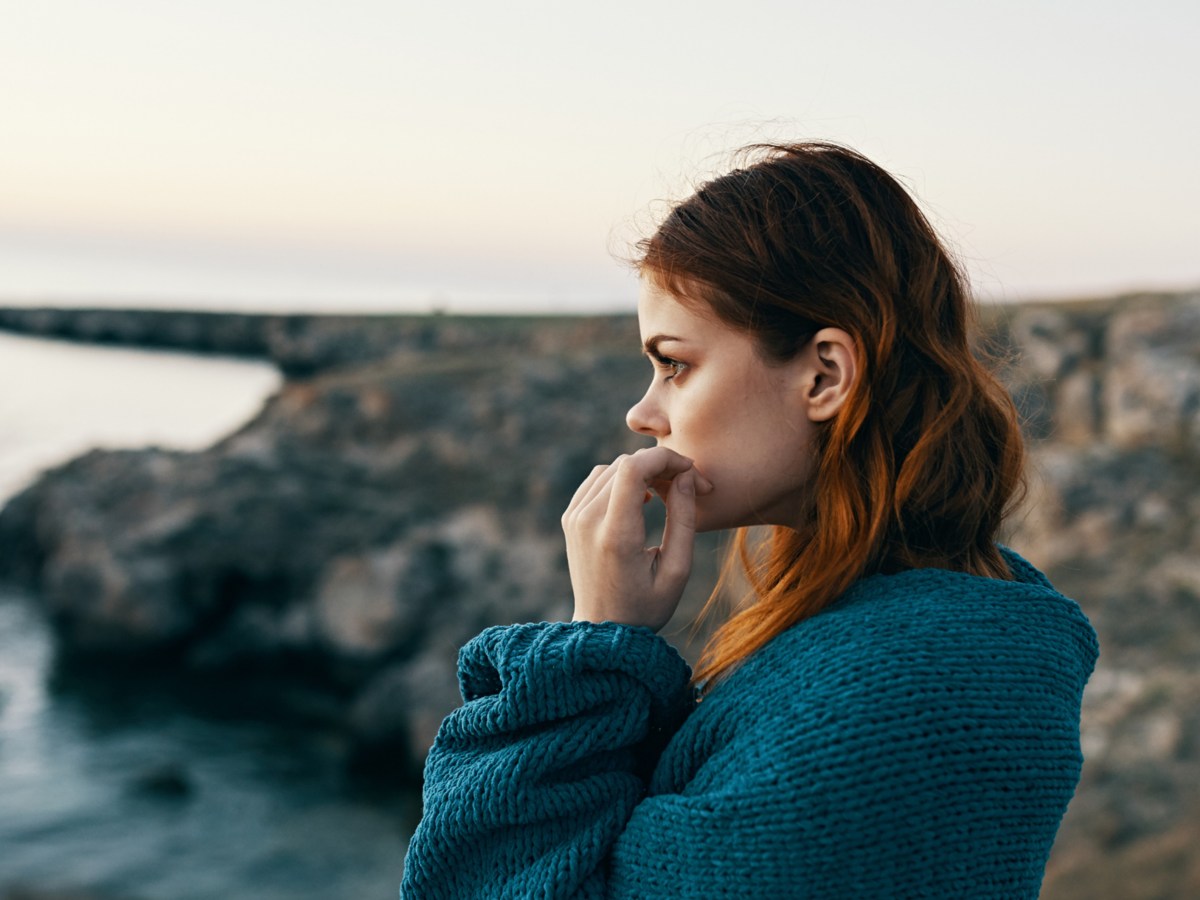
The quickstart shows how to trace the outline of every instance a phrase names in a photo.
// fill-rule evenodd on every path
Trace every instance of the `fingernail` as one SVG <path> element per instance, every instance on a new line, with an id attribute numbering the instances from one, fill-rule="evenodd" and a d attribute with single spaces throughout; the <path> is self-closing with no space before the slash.
<path id="1" fill-rule="evenodd" d="M 713 489 L 713 484 L 703 476 L 696 472 L 697 483 L 700 493 L 710 493 Z"/>
<path id="2" fill-rule="evenodd" d="M 692 471 L 688 471 L 681 474 L 675 478 L 674 483 L 682 495 L 692 495 L 695 491 L 695 483 Z"/>

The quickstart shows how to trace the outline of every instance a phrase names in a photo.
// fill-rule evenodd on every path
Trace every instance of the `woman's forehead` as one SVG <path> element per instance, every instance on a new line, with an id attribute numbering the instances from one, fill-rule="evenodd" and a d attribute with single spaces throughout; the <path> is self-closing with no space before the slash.
<path id="1" fill-rule="evenodd" d="M 673 334 L 683 338 L 688 334 L 711 334 L 728 329 L 709 310 L 706 304 L 701 301 L 689 300 L 684 301 L 647 279 L 643 279 L 638 305 L 639 325 L 643 341 L 657 334 Z"/>

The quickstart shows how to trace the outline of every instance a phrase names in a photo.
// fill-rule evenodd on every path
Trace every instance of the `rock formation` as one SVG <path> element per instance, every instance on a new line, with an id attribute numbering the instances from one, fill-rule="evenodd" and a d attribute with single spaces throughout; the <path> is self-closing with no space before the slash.
<path id="1" fill-rule="evenodd" d="M 528 348 L 536 336 L 531 334 L 527 317 L 442 316 L 438 315 L 361 315 L 263 314 L 202 311 L 98 308 L 0 307 L 0 329 L 36 336 L 87 342 L 258 358 L 272 360 L 287 377 L 303 377 L 335 367 L 361 364 L 405 353 L 492 352 L 500 348 Z M 538 317 L 539 332 L 572 327 L 573 318 Z"/>

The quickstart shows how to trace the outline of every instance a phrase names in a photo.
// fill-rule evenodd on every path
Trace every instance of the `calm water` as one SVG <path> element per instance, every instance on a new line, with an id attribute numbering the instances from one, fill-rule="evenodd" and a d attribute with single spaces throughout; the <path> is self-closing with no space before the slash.
<path id="1" fill-rule="evenodd" d="M 225 712 L 218 701 L 198 714 L 195 703 L 181 704 L 170 685 L 66 673 L 55 667 L 52 642 L 32 598 L 0 589 L 0 897 L 10 885 L 93 889 L 103 896 L 149 900 L 268 898 L 395 897 L 413 802 L 344 781 L 336 737 Z M 201 447 L 248 419 L 279 382 L 269 366 L 182 355 L 94 348 L 0 335 L 0 499 L 14 491 L 44 468 L 92 445 Z"/>
<path id="2" fill-rule="evenodd" d="M 0 502 L 30 481 L 41 468 L 65 461 L 93 446 L 132 447 L 154 444 L 187 449 L 202 448 L 250 418 L 279 383 L 280 377 L 272 366 L 262 363 L 152 351 L 117 349 L 22 337 L 0 332 Z"/>

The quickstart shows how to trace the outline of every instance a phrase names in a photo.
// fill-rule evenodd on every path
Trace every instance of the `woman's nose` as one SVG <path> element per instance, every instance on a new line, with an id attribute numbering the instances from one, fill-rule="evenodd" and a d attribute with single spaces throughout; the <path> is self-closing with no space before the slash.
<path id="1" fill-rule="evenodd" d="M 669 426 L 667 418 L 651 396 L 653 390 L 653 386 L 640 401 L 630 408 L 626 417 L 627 426 L 634 432 L 661 439 L 669 433 Z"/>

